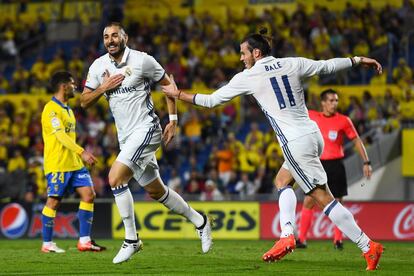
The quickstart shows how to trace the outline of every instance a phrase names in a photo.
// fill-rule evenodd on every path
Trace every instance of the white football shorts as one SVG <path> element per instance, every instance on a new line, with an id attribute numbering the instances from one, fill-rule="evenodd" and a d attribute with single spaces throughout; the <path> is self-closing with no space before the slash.
<path id="1" fill-rule="evenodd" d="M 282 166 L 290 172 L 295 180 L 305 193 L 306 195 L 318 185 L 323 185 L 327 184 L 327 177 L 319 158 L 322 153 L 324 145 L 323 138 L 319 131 L 298 138 L 287 143 L 286 145 L 282 146 L 282 149 L 285 160 Z"/>
<path id="2" fill-rule="evenodd" d="M 116 160 L 128 166 L 133 172 L 133 176 L 140 186 L 144 187 L 155 179 L 160 176 L 158 169 L 159 169 L 155 156 L 155 152 L 161 144 L 162 131 L 160 125 L 155 125 L 145 131 L 136 131 L 129 136 L 124 143 L 119 146 L 121 150 Z"/>

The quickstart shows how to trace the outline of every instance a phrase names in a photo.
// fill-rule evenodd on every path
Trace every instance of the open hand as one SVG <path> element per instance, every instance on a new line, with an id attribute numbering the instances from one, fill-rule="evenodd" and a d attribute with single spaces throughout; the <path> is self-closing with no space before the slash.
<path id="1" fill-rule="evenodd" d="M 105 91 L 111 90 L 121 85 L 121 84 L 125 77 L 123 74 L 116 74 L 111 76 L 108 70 L 105 70 L 102 86 L 105 87 Z"/>
<path id="2" fill-rule="evenodd" d="M 175 83 L 173 75 L 170 75 L 170 83 L 169 85 L 165 85 L 161 86 L 164 93 L 168 96 L 174 98 L 178 98 L 180 92 L 177 87 L 176 83 Z"/>
<path id="3" fill-rule="evenodd" d="M 163 136 L 163 140 L 166 147 L 169 143 L 170 143 L 175 136 L 176 132 L 177 121 L 170 121 L 166 126 L 164 130 Z"/>
<path id="4" fill-rule="evenodd" d="M 374 59 L 373 59 L 366 57 L 360 57 L 361 59 L 360 64 L 365 67 L 369 68 L 371 67 L 375 69 L 377 73 L 378 74 L 382 74 L 382 67 L 380 63 Z"/>
<path id="5" fill-rule="evenodd" d="M 89 165 L 92 166 L 97 162 L 97 158 L 91 153 L 85 150 L 84 150 L 81 155 L 82 160 Z"/>

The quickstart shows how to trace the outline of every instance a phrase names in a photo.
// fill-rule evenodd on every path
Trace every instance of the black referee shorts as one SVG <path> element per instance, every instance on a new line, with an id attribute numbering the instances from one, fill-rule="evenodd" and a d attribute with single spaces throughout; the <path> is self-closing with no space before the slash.
<path id="1" fill-rule="evenodd" d="M 332 160 L 320 160 L 327 174 L 328 184 L 330 190 L 335 198 L 341 198 L 348 195 L 347 188 L 347 182 L 345 169 L 344 165 L 342 161 L 344 159 L 336 159 Z"/>

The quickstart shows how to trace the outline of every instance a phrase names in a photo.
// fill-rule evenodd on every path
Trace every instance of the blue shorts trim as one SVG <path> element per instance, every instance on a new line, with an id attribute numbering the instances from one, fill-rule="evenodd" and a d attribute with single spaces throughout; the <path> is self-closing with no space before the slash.
<path id="1" fill-rule="evenodd" d="M 67 172 L 53 172 L 46 175 L 47 185 L 47 195 L 55 197 L 63 197 L 66 192 L 73 193 L 75 188 L 82 187 L 94 187 L 88 170 L 85 167 L 79 170 Z"/>

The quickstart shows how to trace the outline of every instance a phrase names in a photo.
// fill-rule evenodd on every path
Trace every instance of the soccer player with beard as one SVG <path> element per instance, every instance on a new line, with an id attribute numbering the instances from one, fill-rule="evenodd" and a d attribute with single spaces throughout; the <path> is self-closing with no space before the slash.
<path id="1" fill-rule="evenodd" d="M 304 58 L 276 58 L 271 55 L 270 37 L 262 35 L 268 31 L 263 29 L 260 34 L 251 34 L 244 38 L 240 45 L 240 59 L 245 65 L 246 69 L 233 77 L 228 84 L 222 87 L 211 94 L 191 94 L 179 90 L 171 77 L 172 83 L 162 88 L 166 95 L 197 105 L 211 108 L 228 101 L 237 96 L 244 95 L 252 95 L 268 119 L 275 132 L 282 149 L 285 160 L 276 177 L 275 184 L 278 188 L 279 198 L 281 234 L 280 240 L 268 251 L 263 255 L 262 259 L 268 262 L 280 260 L 294 249 L 296 244 L 294 236 L 295 227 L 295 212 L 297 200 L 290 183 L 293 178 L 305 192 L 312 197 L 334 224 L 354 242 L 363 251 L 367 264 L 367 270 L 375 270 L 383 251 L 382 244 L 371 241 L 355 222 L 353 215 L 336 200 L 332 195 L 327 184 L 327 176 L 321 164 L 319 157 L 323 149 L 323 139 L 316 123 L 310 120 L 305 102 L 303 87 L 303 80 L 315 75 L 330 74 L 356 66 L 373 67 L 378 73 L 382 73 L 382 67 L 376 60 L 364 57 L 338 58 L 317 61 Z"/>
<path id="2" fill-rule="evenodd" d="M 105 247 L 97 245 L 90 237 L 93 218 L 94 202 L 95 194 L 92 181 L 89 172 L 84 166 L 82 160 L 89 165 L 95 164 L 96 160 L 95 156 L 81 147 L 76 142 L 76 120 L 73 112 L 68 105 L 68 100 L 74 97 L 74 92 L 76 89 L 76 84 L 71 74 L 67 72 L 57 72 L 52 77 L 50 83 L 52 89 L 54 93 L 52 100 L 47 103 L 44 108 L 41 119 L 42 129 L 42 134 L 44 142 L 44 169 L 47 180 L 47 192 L 48 198 L 42 212 L 42 229 L 43 243 L 41 251 L 47 253 L 64 253 L 65 251 L 57 246 L 52 240 L 54 221 L 58 207 L 62 198 L 66 192 L 75 190 L 80 196 L 81 200 L 78 213 L 79 227 L 79 240 L 77 247 L 79 251 L 103 251 Z"/>
<path id="3" fill-rule="evenodd" d="M 321 132 L 324 142 L 324 148 L 320 159 L 325 171 L 326 171 L 328 184 L 331 191 L 336 200 L 342 203 L 343 197 L 347 195 L 347 181 L 345 169 L 343 162 L 344 157 L 343 142 L 344 135 L 353 142 L 363 162 L 363 174 L 369 180 L 372 174 L 372 169 L 365 147 L 356 130 L 350 118 L 337 112 L 338 98 L 337 92 L 331 89 L 327 89 L 321 93 L 320 98 L 321 98 L 322 112 L 318 112 L 314 110 L 309 110 L 309 115 L 310 119 L 316 122 Z M 299 238 L 296 242 L 296 248 L 307 248 L 306 240 L 307 233 L 312 223 L 313 217 L 313 209 L 315 202 L 310 196 L 306 195 L 303 204 L 300 221 L 300 233 Z M 335 225 L 334 232 L 334 249 L 343 250 L 342 234 L 341 230 Z"/>
<path id="4" fill-rule="evenodd" d="M 162 132 L 159 119 L 155 113 L 150 89 L 151 83 L 170 84 L 170 80 L 161 66 L 153 57 L 145 53 L 131 49 L 126 46 L 128 37 L 120 23 L 108 23 L 103 32 L 103 39 L 107 53 L 95 60 L 90 67 L 84 90 L 81 97 L 81 105 L 86 108 L 94 104 L 103 94 L 107 98 L 118 132 L 118 138 L 121 150 L 109 173 L 109 183 L 112 189 L 119 212 L 125 226 L 125 240 L 118 253 L 113 259 L 113 263 L 120 263 L 126 261 L 135 253 L 141 250 L 142 242 L 136 233 L 133 198 L 127 184 L 133 178 L 149 193 L 150 197 L 165 205 L 168 209 L 183 216 L 193 223 L 197 230 L 201 240 L 203 253 L 207 253 L 212 245 L 211 226 L 208 218 L 194 210 L 181 196 L 164 184 L 160 177 L 155 152 L 161 144 Z M 165 128 L 163 136 L 165 144 L 169 143 L 175 134 L 178 119 L 176 109 L 175 98 L 166 97 L 170 121 Z"/>

